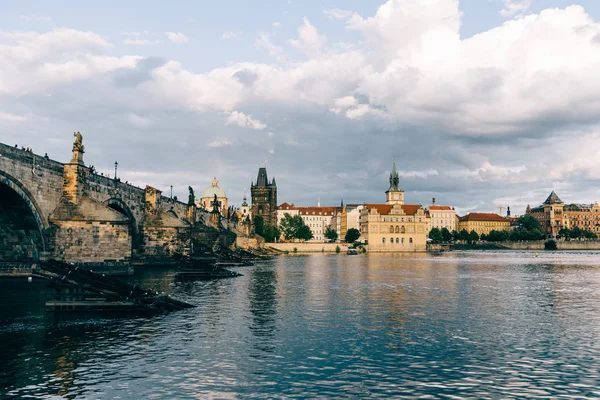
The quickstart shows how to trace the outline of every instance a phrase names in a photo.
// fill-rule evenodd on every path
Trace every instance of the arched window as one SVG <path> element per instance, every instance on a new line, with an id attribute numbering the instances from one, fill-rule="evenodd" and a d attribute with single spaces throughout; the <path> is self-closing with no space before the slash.
<path id="1" fill-rule="evenodd" d="M 399 238 L 394 239 L 396 240 L 396 244 L 399 244 Z"/>
<path id="2" fill-rule="evenodd" d="M 392 226 L 390 226 L 390 228 L 389 232 L 392 233 L 394 232 L 394 227 Z"/>
<path id="3" fill-rule="evenodd" d="M 385 238 L 386 237 L 382 238 L 382 243 L 385 244 L 386 242 Z"/>
<path id="4" fill-rule="evenodd" d="M 401 233 L 405 233 L 406 232 L 405 227 L 406 226 L 401 226 Z"/>
<path id="5" fill-rule="evenodd" d="M 394 244 L 394 239 L 392 238 L 390 238 L 390 244 Z"/>
<path id="6" fill-rule="evenodd" d="M 409 238 L 409 244 L 412 244 L 413 243 L 413 239 L 411 238 Z"/>
<path id="7" fill-rule="evenodd" d="M 400 231 L 399 230 L 399 226 L 396 226 L 395 229 L 395 233 L 399 233 Z"/>
<path id="8" fill-rule="evenodd" d="M 402 244 L 406 243 L 405 242 L 405 238 L 402 238 L 401 241 Z"/>

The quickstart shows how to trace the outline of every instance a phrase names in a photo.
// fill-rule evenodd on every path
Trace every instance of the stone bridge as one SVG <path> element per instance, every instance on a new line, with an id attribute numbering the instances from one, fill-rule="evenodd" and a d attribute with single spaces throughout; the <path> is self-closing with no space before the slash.
<path id="1" fill-rule="evenodd" d="M 216 232 L 237 227 L 217 214 L 197 209 L 193 200 L 191 205 L 163 196 L 160 190 L 149 186 L 144 189 L 97 174 L 83 162 L 84 148 L 80 134 L 73 145 L 73 159 L 66 164 L 18 148 L 0 144 L 0 262 L 19 262 L 53 258 L 69 262 L 93 265 L 100 264 L 141 262 L 161 262 L 175 252 L 183 253 L 192 250 L 198 240 Z"/>

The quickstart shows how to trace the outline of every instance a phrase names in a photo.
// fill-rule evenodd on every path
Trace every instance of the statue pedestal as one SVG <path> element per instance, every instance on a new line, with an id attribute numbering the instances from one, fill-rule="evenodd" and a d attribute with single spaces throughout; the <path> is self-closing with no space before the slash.
<path id="1" fill-rule="evenodd" d="M 77 148 L 73 148 L 73 157 L 70 163 L 72 164 L 76 164 L 84 166 L 83 156 L 84 152 L 83 150 Z"/>
<path id="2" fill-rule="evenodd" d="M 218 230 L 220 229 L 220 214 L 217 212 L 213 212 L 210 214 L 211 226 L 214 228 Z"/>

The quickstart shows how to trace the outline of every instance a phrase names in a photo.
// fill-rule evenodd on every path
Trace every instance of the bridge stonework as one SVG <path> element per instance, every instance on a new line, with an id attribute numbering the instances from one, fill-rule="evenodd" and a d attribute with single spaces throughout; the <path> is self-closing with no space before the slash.
<path id="1" fill-rule="evenodd" d="M 31 261 L 50 258 L 90 266 L 114 264 L 149 263 L 159 263 L 174 253 L 183 253 L 192 249 L 197 240 L 206 242 L 207 232 L 215 232 L 210 226 L 211 219 L 208 213 L 162 195 L 161 190 L 148 186 L 144 189 L 97 174 L 83 163 L 83 146 L 79 137 L 73 148 L 73 160 L 65 164 L 13 147 L 0 144 L 0 262 Z M 218 224 L 220 229 L 231 229 L 236 227 L 221 220 Z"/>

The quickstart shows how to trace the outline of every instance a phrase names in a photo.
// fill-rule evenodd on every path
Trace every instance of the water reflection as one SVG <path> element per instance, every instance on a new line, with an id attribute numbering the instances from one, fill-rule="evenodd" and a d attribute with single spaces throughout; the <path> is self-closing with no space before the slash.
<path id="1" fill-rule="evenodd" d="M 240 270 L 245 276 L 222 281 L 175 282 L 169 270 L 146 270 L 134 277 L 139 283 L 198 305 L 195 309 L 149 318 L 95 319 L 53 318 L 43 312 L 44 288 L 0 281 L 0 304 L 12 304 L 0 310 L 0 392 L 11 396 L 104 398 L 299 397 L 352 398 L 403 397 L 517 398 L 599 397 L 600 365 L 600 263 L 596 254 L 576 253 L 541 253 L 539 258 L 528 252 L 456 253 L 439 255 L 318 255 L 303 257 L 283 257 Z"/>
<path id="2" fill-rule="evenodd" d="M 272 352 L 274 348 L 273 340 L 276 330 L 277 308 L 277 272 L 270 266 L 255 268 L 250 273 L 250 280 L 248 293 L 249 309 L 252 316 L 249 328 L 252 333 L 257 339 L 253 343 L 253 347 L 260 352 Z M 260 356 L 260 354 L 251 353 L 254 356 Z"/>

